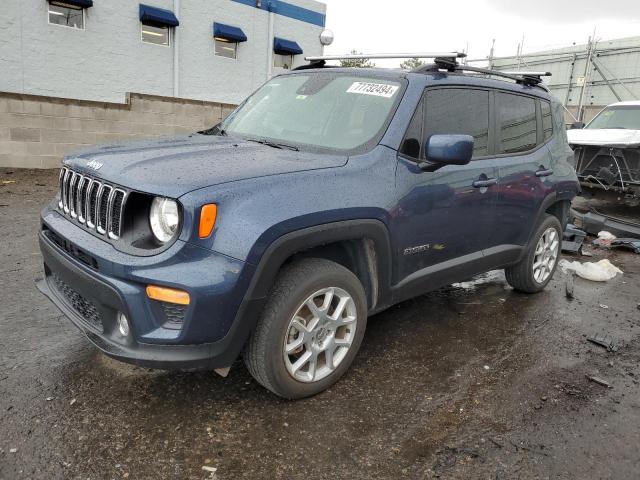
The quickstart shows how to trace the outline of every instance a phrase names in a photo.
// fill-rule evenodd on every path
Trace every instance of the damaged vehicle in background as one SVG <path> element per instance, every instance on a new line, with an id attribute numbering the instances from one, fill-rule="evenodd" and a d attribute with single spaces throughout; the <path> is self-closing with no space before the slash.
<path id="1" fill-rule="evenodd" d="M 606 107 L 586 126 L 580 122 L 576 122 L 568 132 L 568 140 L 575 153 L 575 162 L 577 174 L 583 188 L 583 197 L 596 200 L 590 203 L 589 212 L 582 216 L 583 228 L 590 233 L 605 229 L 617 234 L 640 238 L 640 225 L 632 220 L 628 207 L 635 211 L 640 204 L 640 100 L 615 103 Z M 606 202 L 614 205 L 605 213 Z"/>
<path id="2" fill-rule="evenodd" d="M 582 128 L 575 128 L 568 131 L 568 140 L 575 152 L 576 170 L 583 187 L 600 189 L 624 194 L 626 201 L 634 206 L 640 205 L 640 101 L 614 103 L 604 109 L 588 124 Z M 573 127 L 582 127 L 577 122 Z"/>

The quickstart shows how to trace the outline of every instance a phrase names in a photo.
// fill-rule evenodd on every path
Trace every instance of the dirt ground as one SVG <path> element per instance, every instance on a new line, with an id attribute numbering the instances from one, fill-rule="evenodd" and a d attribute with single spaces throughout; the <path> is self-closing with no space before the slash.
<path id="1" fill-rule="evenodd" d="M 256 384 L 240 364 L 224 379 L 212 373 L 171 373 L 141 369 L 115 362 L 102 355 L 35 289 L 34 281 L 43 275 L 37 243 L 38 212 L 55 194 L 57 171 L 0 171 L 0 281 L 3 307 L 0 317 L 0 479 L 274 479 L 315 478 L 580 479 L 640 479 L 640 256 L 629 252 L 594 250 L 595 259 L 607 257 L 625 273 L 606 284 L 576 280 L 574 300 L 565 297 L 565 277 L 559 270 L 546 292 L 530 297 L 513 292 L 499 273 L 484 276 L 472 283 L 449 287 L 404 303 L 371 318 L 361 352 L 345 377 L 327 392 L 297 403 L 280 400 Z M 592 344 L 585 337 L 606 332 L 620 345 L 616 353 Z M 594 375 L 611 384 L 610 389 L 586 378 Z M 217 468 L 215 474 L 204 471 L 203 466 Z"/>

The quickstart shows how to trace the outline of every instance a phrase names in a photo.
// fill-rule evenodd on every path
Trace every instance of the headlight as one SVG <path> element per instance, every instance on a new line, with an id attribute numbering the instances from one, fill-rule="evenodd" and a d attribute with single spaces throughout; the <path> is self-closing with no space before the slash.
<path id="1" fill-rule="evenodd" d="M 177 230 L 179 223 L 179 209 L 176 201 L 167 198 L 155 197 L 152 203 L 150 213 L 150 225 L 153 233 L 160 242 L 165 243 L 173 238 Z"/>

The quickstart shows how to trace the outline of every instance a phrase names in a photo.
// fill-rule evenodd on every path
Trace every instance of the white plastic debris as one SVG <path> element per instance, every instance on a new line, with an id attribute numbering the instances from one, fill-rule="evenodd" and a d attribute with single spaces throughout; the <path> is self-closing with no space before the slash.
<path id="1" fill-rule="evenodd" d="M 597 262 L 587 262 L 583 263 L 576 261 L 570 262 L 566 260 L 561 260 L 559 264 L 561 270 L 565 273 L 569 271 L 575 273 L 582 278 L 593 281 L 599 281 L 601 282 L 611 280 L 618 274 L 623 274 L 622 270 L 612 264 L 606 258 Z"/>
<path id="2" fill-rule="evenodd" d="M 598 234 L 598 238 L 602 240 L 609 241 L 615 240 L 617 237 L 609 232 L 607 231 L 600 231 Z"/>
<path id="3" fill-rule="evenodd" d="M 217 469 L 217 468 L 204 465 L 202 468 L 203 471 L 208 472 L 209 476 L 208 475 L 207 480 L 217 480 L 218 478 L 217 473 L 216 475 Z"/>
<path id="4" fill-rule="evenodd" d="M 500 270 L 493 270 L 476 276 L 472 279 L 468 281 L 453 283 L 452 286 L 456 288 L 460 288 L 466 290 L 474 290 L 477 286 L 488 283 L 501 282 L 505 282 L 504 272 Z"/>

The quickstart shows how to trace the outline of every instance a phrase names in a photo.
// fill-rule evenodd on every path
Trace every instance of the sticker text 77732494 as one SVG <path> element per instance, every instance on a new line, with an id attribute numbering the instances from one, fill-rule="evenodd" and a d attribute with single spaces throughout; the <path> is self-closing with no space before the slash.
<path id="1" fill-rule="evenodd" d="M 347 91 L 347 93 L 353 93 L 358 94 L 380 96 L 380 97 L 391 98 L 399 88 L 397 85 L 381 84 L 377 83 L 359 82 L 354 82 Z"/>

